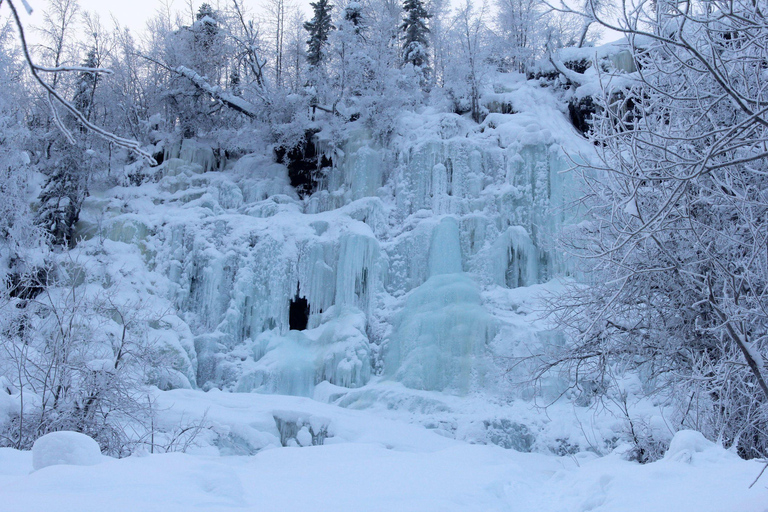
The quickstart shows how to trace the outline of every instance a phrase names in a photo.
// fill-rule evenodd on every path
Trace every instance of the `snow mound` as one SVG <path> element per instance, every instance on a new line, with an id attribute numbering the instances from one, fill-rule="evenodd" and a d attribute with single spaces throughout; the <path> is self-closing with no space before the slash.
<path id="1" fill-rule="evenodd" d="M 85 434 L 69 431 L 60 431 L 47 434 L 37 439 L 32 447 L 33 463 L 33 470 L 39 470 L 49 466 L 61 464 L 87 466 L 98 464 L 102 461 L 102 455 L 98 443 Z"/>
<path id="2" fill-rule="evenodd" d="M 663 459 L 684 462 L 690 462 L 694 453 L 700 453 L 715 447 L 714 443 L 706 439 L 700 432 L 691 430 L 681 430 L 675 434 L 670 443 L 669 447 Z"/>

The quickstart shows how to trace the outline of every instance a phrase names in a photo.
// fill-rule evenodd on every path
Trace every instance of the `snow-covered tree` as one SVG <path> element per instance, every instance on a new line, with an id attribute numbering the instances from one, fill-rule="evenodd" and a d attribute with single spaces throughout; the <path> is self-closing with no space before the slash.
<path id="1" fill-rule="evenodd" d="M 429 30 L 427 23 L 430 16 L 421 0 L 405 0 L 403 4 L 404 17 L 400 26 L 403 35 L 402 40 L 402 62 L 405 64 L 410 64 L 419 69 L 427 76 L 429 72 Z"/>
<path id="2" fill-rule="evenodd" d="M 467 0 L 463 6 L 458 10 L 451 24 L 452 29 L 449 33 L 451 38 L 459 43 L 453 46 L 451 56 L 453 64 L 445 73 L 446 89 L 449 93 L 454 104 L 454 112 L 469 112 L 474 122 L 479 122 L 483 116 L 480 103 L 480 98 L 483 87 L 489 74 L 489 62 L 490 58 L 489 45 L 489 31 L 485 21 L 487 12 L 486 5 L 482 4 L 478 10 L 471 1 Z"/>
<path id="3" fill-rule="evenodd" d="M 100 80 L 99 74 L 94 72 L 82 71 L 78 74 L 78 79 L 75 86 L 75 93 L 73 99 L 73 105 L 89 119 L 91 117 L 93 102 L 97 84 Z M 90 48 L 84 61 L 81 67 L 94 69 L 100 67 L 97 57 L 97 53 L 95 48 Z"/>
<path id="4" fill-rule="evenodd" d="M 284 73 L 290 75 L 290 80 L 286 79 L 285 83 L 290 83 L 290 88 L 293 93 L 298 92 L 304 84 L 303 77 L 304 69 L 304 65 L 307 60 L 306 49 L 306 32 L 304 28 L 305 21 L 301 12 L 298 8 L 292 9 L 287 27 L 286 60 L 284 68 Z"/>
<path id="5" fill-rule="evenodd" d="M 332 42 L 337 60 L 335 67 L 338 82 L 337 86 L 341 97 L 346 97 L 350 92 L 355 95 L 360 95 L 365 87 L 363 83 L 369 76 L 370 61 L 366 54 L 367 46 L 364 34 L 366 29 L 362 5 L 357 2 L 350 2 L 344 9 L 344 14 L 332 36 Z"/>
<path id="6" fill-rule="evenodd" d="M 512 71 L 525 72 L 527 68 L 543 50 L 546 42 L 546 21 L 543 16 L 547 8 L 546 3 L 541 0 L 497 0 L 496 22 L 497 34 L 499 38 L 498 59 L 500 68 Z"/>
<path id="7" fill-rule="evenodd" d="M 765 64 L 768 60 L 766 21 L 760 7 L 749 0 L 731 2 L 667 3 L 661 10 L 647 4 L 624 13 L 622 26 L 600 21 L 627 36 L 638 72 L 602 75 L 601 111 L 594 117 L 591 136 L 599 155 L 599 163 L 580 166 L 588 193 L 581 202 L 587 207 L 587 220 L 570 233 L 568 251 L 585 258 L 590 287 L 575 286 L 553 304 L 556 318 L 570 336 L 570 342 L 547 357 L 547 365 L 571 367 L 580 377 L 579 387 L 593 381 L 608 387 L 617 373 L 629 368 L 642 371 L 651 387 L 676 390 L 672 397 L 682 398 L 680 424 L 696 427 L 728 445 L 736 445 L 743 457 L 765 456 L 768 451 L 768 368 L 764 365 L 768 352 L 768 199 L 768 127 Z M 586 15 L 595 17 L 596 5 Z"/>
<path id="8" fill-rule="evenodd" d="M 448 66 L 449 54 L 453 46 L 453 42 L 450 35 L 451 22 L 450 3 L 446 0 L 432 0 L 427 7 L 430 15 L 428 26 L 430 33 L 432 45 L 432 85 L 443 87 L 446 70 Z"/>
<path id="9" fill-rule="evenodd" d="M 335 28 L 332 22 L 331 13 L 333 5 L 329 4 L 327 0 L 319 0 L 310 4 L 313 9 L 313 16 L 312 20 L 305 22 L 304 27 L 310 36 L 307 42 L 307 61 L 311 66 L 316 67 L 325 59 L 325 46 L 331 31 Z"/>

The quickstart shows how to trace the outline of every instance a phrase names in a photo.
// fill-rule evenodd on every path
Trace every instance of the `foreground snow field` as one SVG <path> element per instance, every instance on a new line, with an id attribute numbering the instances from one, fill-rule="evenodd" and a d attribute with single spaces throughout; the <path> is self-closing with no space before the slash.
<path id="1" fill-rule="evenodd" d="M 0 449 L 0 510 L 12 512 L 167 511 L 400 511 L 587 511 L 762 512 L 768 510 L 768 480 L 762 479 L 749 490 L 749 486 L 761 469 L 760 463 L 744 461 L 690 431 L 678 432 L 665 459 L 645 466 L 623 460 L 617 453 L 600 458 L 586 451 L 569 457 L 528 453 L 450 439 L 420 425 L 410 423 L 403 412 L 394 412 L 386 419 L 382 411 L 346 409 L 305 398 L 185 390 L 161 393 L 158 400 L 168 421 L 206 415 L 208 424 L 220 432 L 227 431 L 264 447 L 252 456 L 221 456 L 222 446 L 217 449 L 208 443 L 204 432 L 190 453 L 147 454 L 118 460 L 109 458 L 94 466 L 52 465 L 33 472 L 32 453 Z M 321 446 L 281 447 L 274 417 L 306 418 L 308 424 L 324 423 L 330 435 Z"/>

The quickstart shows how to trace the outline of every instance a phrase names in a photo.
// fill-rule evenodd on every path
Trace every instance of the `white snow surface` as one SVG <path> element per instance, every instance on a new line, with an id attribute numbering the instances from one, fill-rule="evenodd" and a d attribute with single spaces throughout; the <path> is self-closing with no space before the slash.
<path id="1" fill-rule="evenodd" d="M 693 440 L 691 432 L 680 432 L 672 444 L 688 451 L 689 458 L 671 457 L 646 465 L 628 462 L 616 454 L 600 457 L 586 451 L 566 458 L 451 440 L 432 430 L 400 420 L 386 419 L 371 411 L 348 410 L 301 397 L 179 390 L 159 393 L 159 402 L 169 409 L 169 416 L 196 416 L 208 411 L 209 423 L 221 432 L 261 431 L 272 442 L 253 456 L 221 456 L 208 444 L 184 453 L 146 454 L 118 460 L 108 458 L 97 466 L 50 465 L 32 473 L 32 453 L 0 448 L 0 510 L 24 512 L 157 511 L 326 511 L 330 512 L 393 511 L 646 512 L 765 512 L 768 492 L 764 479 L 751 489 L 747 488 L 762 468 L 758 462 L 748 462 L 704 439 Z M 274 416 L 306 418 L 308 424 L 326 422 L 331 435 L 323 445 L 278 447 Z"/>

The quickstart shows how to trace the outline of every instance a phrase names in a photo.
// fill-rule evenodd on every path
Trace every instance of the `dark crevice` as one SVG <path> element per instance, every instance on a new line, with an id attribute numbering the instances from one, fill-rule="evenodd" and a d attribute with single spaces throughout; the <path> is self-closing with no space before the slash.
<path id="1" fill-rule="evenodd" d="M 310 314 L 310 307 L 306 297 L 301 297 L 297 294 L 295 298 L 289 302 L 289 330 L 306 330 Z"/>
<path id="2" fill-rule="evenodd" d="M 332 160 L 325 156 L 318 155 L 314 139 L 316 132 L 309 129 L 300 143 L 293 148 L 279 147 L 275 148 L 276 162 L 285 164 L 288 169 L 288 173 L 291 184 L 296 190 L 300 198 L 306 197 L 318 190 L 320 182 L 324 175 L 322 169 L 333 166 Z"/>
<path id="3" fill-rule="evenodd" d="M 587 96 L 578 100 L 574 99 L 571 100 L 568 105 L 569 117 L 572 124 L 580 133 L 586 135 L 591 127 L 592 116 L 596 113 L 597 107 L 591 96 Z"/>

